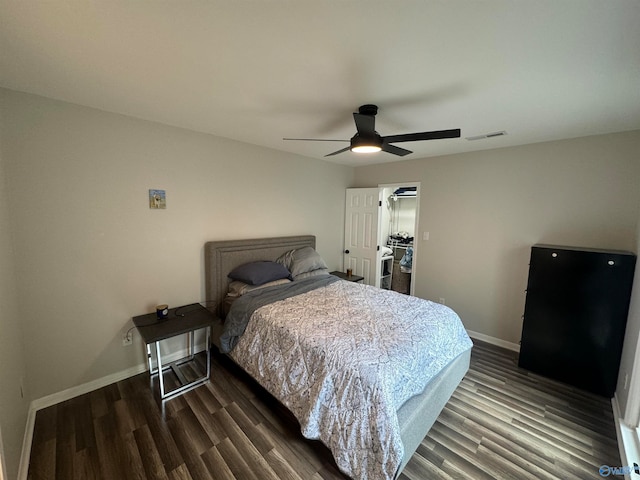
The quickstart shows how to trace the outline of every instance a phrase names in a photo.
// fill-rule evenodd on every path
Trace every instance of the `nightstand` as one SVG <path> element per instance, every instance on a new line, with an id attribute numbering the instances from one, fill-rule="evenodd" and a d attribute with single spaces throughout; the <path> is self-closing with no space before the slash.
<path id="1" fill-rule="evenodd" d="M 208 381 L 210 374 L 210 349 L 211 327 L 215 316 L 199 303 L 170 309 L 166 319 L 157 319 L 155 312 L 149 314 L 137 316 L 132 319 L 146 345 L 150 376 L 158 375 L 161 399 L 163 400 L 191 389 Z M 194 370 L 200 370 L 201 377 L 196 378 L 185 378 L 178 367 L 184 363 L 193 362 L 195 355 L 194 335 L 195 330 L 205 329 L 206 365 L 203 372 L 196 364 Z M 163 365 L 163 361 L 160 349 L 160 341 L 182 334 L 189 334 L 189 354 L 184 358 Z M 181 385 L 171 390 L 166 390 L 163 375 L 164 371 L 171 369 Z M 153 369 L 152 360 L 152 345 L 155 345 L 155 354 L 158 364 Z"/>
<path id="2" fill-rule="evenodd" d="M 360 282 L 364 280 L 364 277 L 362 276 L 355 275 L 347 276 L 347 274 L 343 272 L 337 271 L 331 271 L 330 274 L 338 277 L 344 280 L 350 281 L 353 282 Z"/>

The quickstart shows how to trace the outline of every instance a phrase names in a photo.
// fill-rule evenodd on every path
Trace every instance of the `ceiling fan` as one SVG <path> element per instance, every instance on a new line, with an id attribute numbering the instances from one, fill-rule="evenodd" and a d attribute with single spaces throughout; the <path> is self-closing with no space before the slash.
<path id="1" fill-rule="evenodd" d="M 369 104 L 359 107 L 358 113 L 353 113 L 354 120 L 357 128 L 357 133 L 349 140 L 320 139 L 300 138 L 283 138 L 283 140 L 314 141 L 335 141 L 350 142 L 350 146 L 325 155 L 327 157 L 342 153 L 350 150 L 357 153 L 371 153 L 381 151 L 400 156 L 404 156 L 413 152 L 411 151 L 391 144 L 393 143 L 428 140 L 451 138 L 457 138 L 461 136 L 461 129 L 456 129 L 383 136 L 379 135 L 375 128 L 375 116 L 378 110 L 376 105 Z"/>

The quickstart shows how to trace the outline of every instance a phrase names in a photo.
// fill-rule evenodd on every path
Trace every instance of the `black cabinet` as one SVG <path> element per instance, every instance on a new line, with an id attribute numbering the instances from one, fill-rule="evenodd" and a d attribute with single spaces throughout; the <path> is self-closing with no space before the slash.
<path id="1" fill-rule="evenodd" d="M 615 391 L 631 292 L 636 256 L 628 252 L 586 249 L 547 245 L 536 245 L 532 247 L 519 361 L 519 366 L 531 371 L 607 397 L 612 397 Z"/>

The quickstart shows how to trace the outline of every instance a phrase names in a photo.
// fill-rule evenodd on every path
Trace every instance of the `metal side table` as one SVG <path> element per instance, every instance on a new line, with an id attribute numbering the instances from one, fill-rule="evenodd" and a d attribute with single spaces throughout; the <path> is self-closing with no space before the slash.
<path id="1" fill-rule="evenodd" d="M 162 400 L 169 398 L 201 385 L 209 380 L 210 368 L 211 327 L 215 316 L 200 304 L 197 303 L 170 309 L 167 319 L 158 319 L 155 312 L 149 314 L 137 316 L 132 318 L 133 323 L 139 332 L 146 345 L 150 376 L 158 375 L 160 390 L 160 395 Z M 189 381 L 178 368 L 185 363 L 194 361 L 195 353 L 194 337 L 196 330 L 205 329 L 206 367 L 201 377 Z M 168 339 L 183 334 L 189 334 L 189 354 L 185 357 L 167 364 L 163 365 L 159 341 Z M 169 391 L 165 391 L 163 373 L 170 368 L 178 379 L 181 385 Z M 154 370 L 152 363 L 152 345 L 155 345 L 155 353 L 158 364 Z"/>

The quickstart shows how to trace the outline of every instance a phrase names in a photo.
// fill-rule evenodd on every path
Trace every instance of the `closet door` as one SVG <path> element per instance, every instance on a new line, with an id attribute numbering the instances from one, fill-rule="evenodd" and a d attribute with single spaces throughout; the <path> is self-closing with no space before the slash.
<path id="1" fill-rule="evenodd" d="M 539 245 L 532 248 L 519 365 L 532 371 L 608 397 L 612 396 L 615 390 L 628 309 L 636 257 L 629 253 Z"/>
<path id="2" fill-rule="evenodd" d="M 344 255 L 343 259 L 344 271 L 350 268 L 354 274 L 364 277 L 364 284 L 379 286 L 380 267 L 378 239 L 379 235 L 380 193 L 379 188 L 375 188 L 352 188 L 346 190 Z"/>

